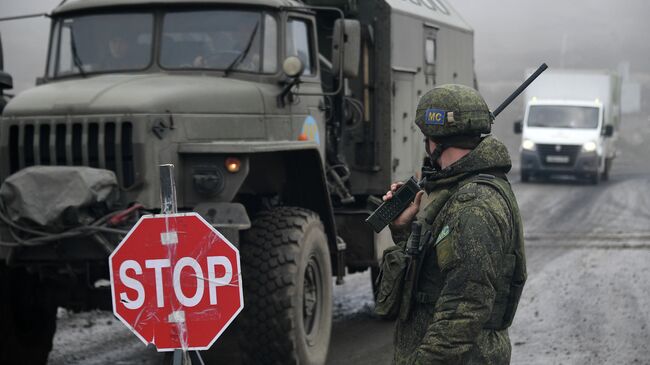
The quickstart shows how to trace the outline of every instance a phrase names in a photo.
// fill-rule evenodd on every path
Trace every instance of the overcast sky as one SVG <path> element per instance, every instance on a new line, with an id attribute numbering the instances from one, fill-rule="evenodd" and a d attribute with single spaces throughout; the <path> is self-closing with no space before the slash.
<path id="1" fill-rule="evenodd" d="M 449 0 L 475 30 L 476 69 L 480 80 L 489 82 L 523 76 L 522 67 L 534 67 L 545 61 L 552 67 L 579 68 L 616 68 L 619 62 L 629 61 L 631 73 L 650 74 L 650 20 L 650 1 L 643 0 L 476 0 Z"/>
<path id="2" fill-rule="evenodd" d="M 476 69 L 480 83 L 520 80 L 525 69 L 546 62 L 552 67 L 581 68 L 616 68 L 621 61 L 628 61 L 632 73 L 643 81 L 650 84 L 650 22 L 647 18 L 650 13 L 650 1 L 644 0 L 481 0 L 448 0 L 475 30 Z M 44 71 L 49 19 L 41 18 L 0 23 L 0 29 L 5 51 L 5 69 L 14 76 L 15 91 L 20 91 L 33 85 L 36 77 L 42 75 Z M 0 17 L 27 13 L 48 12 L 58 4 L 61 0 L 0 0 Z"/>

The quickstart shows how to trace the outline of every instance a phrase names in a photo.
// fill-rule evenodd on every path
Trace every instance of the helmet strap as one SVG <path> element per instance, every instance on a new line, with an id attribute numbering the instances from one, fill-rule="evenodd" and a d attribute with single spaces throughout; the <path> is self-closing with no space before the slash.
<path id="1" fill-rule="evenodd" d="M 449 147 L 446 143 L 433 141 L 436 143 L 436 148 L 432 151 L 430 151 L 428 140 L 427 142 L 426 149 L 430 159 L 432 165 L 435 169 L 440 170 L 442 169 L 438 162 L 438 160 L 441 156 L 445 149 Z"/>

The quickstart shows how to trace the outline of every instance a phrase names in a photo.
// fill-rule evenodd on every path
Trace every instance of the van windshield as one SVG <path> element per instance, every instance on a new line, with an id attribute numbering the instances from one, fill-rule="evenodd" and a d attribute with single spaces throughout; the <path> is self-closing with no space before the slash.
<path id="1" fill-rule="evenodd" d="M 52 50 L 49 70 L 50 76 L 55 77 L 89 73 L 134 70 L 141 70 L 146 68 L 151 64 L 154 14 L 140 13 L 116 14 L 85 15 L 60 19 L 56 24 L 52 42 Z"/>
<path id="2" fill-rule="evenodd" d="M 530 107 L 527 123 L 528 127 L 565 128 L 588 129 L 596 129 L 598 125 L 599 108 L 595 107 L 572 106 L 566 105 L 535 105 Z"/>

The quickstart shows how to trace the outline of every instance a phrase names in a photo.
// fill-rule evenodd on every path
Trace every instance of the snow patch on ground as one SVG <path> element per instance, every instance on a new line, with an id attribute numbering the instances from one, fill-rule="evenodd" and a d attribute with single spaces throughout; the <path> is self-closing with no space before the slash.
<path id="1" fill-rule="evenodd" d="M 118 365 L 156 365 L 161 363 L 161 357 L 154 348 L 148 348 L 117 319 L 113 316 L 113 312 L 101 311 L 92 311 L 75 313 L 59 308 L 56 334 L 54 338 L 53 349 L 49 356 L 48 365 L 72 365 L 76 364 L 93 365 L 113 364 Z"/>
<path id="2" fill-rule="evenodd" d="M 345 284 L 341 285 L 335 285 L 333 293 L 333 317 L 334 321 L 363 317 L 374 317 L 374 301 L 372 291 L 372 287 L 370 275 L 370 270 L 360 273 L 350 274 L 345 276 Z"/>

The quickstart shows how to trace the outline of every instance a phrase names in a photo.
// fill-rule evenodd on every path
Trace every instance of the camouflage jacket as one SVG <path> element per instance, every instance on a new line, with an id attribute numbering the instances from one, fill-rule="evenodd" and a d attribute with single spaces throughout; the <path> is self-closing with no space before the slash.
<path id="1" fill-rule="evenodd" d="M 394 364 L 509 364 L 511 347 L 506 326 L 501 325 L 514 265 L 512 230 L 512 217 L 506 201 L 500 193 L 492 187 L 470 181 L 480 173 L 500 175 L 510 171 L 511 163 L 505 146 L 492 137 L 486 137 L 474 150 L 451 166 L 437 173 L 426 185 L 427 194 L 423 199 L 417 218 L 422 224 L 424 234 L 429 229 L 431 239 L 420 255 L 418 278 L 411 296 L 400 304 L 410 306 L 409 318 L 399 318 L 396 323 Z M 391 228 L 394 241 L 401 246 L 408 239 L 409 231 Z M 522 226 L 517 207 L 515 208 L 515 224 Z"/>

